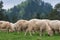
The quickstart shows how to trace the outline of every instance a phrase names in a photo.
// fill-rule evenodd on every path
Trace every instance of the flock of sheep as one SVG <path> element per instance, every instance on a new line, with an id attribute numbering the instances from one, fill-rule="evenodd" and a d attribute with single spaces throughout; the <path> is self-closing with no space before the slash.
<path id="1" fill-rule="evenodd" d="M 60 21 L 58 20 L 54 20 L 42 19 L 32 19 L 30 20 L 19 20 L 15 23 L 13 23 L 6 21 L 0 21 L 0 30 L 2 31 L 15 32 L 19 32 L 24 31 L 25 32 L 24 36 L 25 34 L 26 36 L 28 31 L 31 37 L 32 35 L 33 34 L 36 32 L 39 32 L 40 37 L 41 36 L 45 33 L 43 32 L 47 32 L 48 35 L 51 36 L 55 33 L 60 33 Z"/>

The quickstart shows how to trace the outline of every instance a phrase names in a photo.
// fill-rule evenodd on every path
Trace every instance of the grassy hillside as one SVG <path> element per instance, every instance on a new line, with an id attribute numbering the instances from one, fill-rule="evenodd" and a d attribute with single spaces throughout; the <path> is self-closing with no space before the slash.
<path id="1" fill-rule="evenodd" d="M 28 33 L 27 36 L 26 35 L 25 37 L 23 32 L 19 33 L 19 34 L 15 32 L 11 33 L 4 32 L 0 32 L 0 40 L 60 40 L 60 35 L 58 34 L 55 35 L 51 37 L 47 36 L 48 35 L 42 36 L 41 37 L 37 34 L 39 33 L 37 33 L 32 36 L 31 37 Z"/>

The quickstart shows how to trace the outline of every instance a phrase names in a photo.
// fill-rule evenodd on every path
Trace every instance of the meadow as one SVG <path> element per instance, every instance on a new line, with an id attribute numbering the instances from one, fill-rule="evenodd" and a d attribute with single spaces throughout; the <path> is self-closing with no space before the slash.
<path id="1" fill-rule="evenodd" d="M 11 33 L 4 32 L 0 32 L 0 40 L 60 40 L 60 35 L 58 34 L 53 35 L 55 36 L 51 36 L 51 37 L 46 34 L 43 36 L 39 36 L 38 33 L 36 33 L 32 36 L 31 37 L 28 33 L 25 37 L 24 35 L 24 32 L 16 33 L 18 32 L 11 32 L 13 33 L 9 32 Z"/>

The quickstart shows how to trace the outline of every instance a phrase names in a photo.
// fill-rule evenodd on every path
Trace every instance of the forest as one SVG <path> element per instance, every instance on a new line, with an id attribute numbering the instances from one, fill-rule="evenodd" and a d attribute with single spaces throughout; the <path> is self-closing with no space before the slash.
<path id="1" fill-rule="evenodd" d="M 56 4 L 54 8 L 52 6 L 50 3 L 47 3 L 41 0 L 27 0 L 15 6 L 14 7 L 7 10 L 5 9 L 3 9 L 3 3 L 4 5 L 3 1 L 0 1 L 0 20 L 8 21 L 13 22 L 13 23 L 17 21 L 17 20 L 24 19 L 28 20 L 36 18 L 37 19 L 49 19 L 53 20 L 56 19 L 60 20 L 60 3 Z"/>

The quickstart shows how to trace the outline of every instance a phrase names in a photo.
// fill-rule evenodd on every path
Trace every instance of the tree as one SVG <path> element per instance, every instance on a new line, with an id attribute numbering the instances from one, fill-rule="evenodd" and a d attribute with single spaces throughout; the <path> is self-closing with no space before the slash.
<path id="1" fill-rule="evenodd" d="M 54 8 L 56 9 L 60 8 L 60 3 L 56 4 Z"/>
<path id="2" fill-rule="evenodd" d="M 9 17 L 8 15 L 9 19 L 13 22 L 16 18 L 16 20 L 21 19 L 27 19 L 28 20 L 34 18 L 39 18 L 37 19 L 43 18 L 47 18 L 46 15 L 50 13 L 52 9 L 52 8 L 51 4 L 47 3 L 43 2 L 45 1 L 39 0 L 27 0 L 25 1 L 20 4 L 16 6 L 15 6 L 8 11 L 7 10 Z M 14 19 L 14 20 L 13 21 L 13 19 Z"/>
<path id="3" fill-rule="evenodd" d="M 3 3 L 4 2 L 0 1 L 0 20 L 3 20 L 3 14 L 2 10 L 3 4 L 2 6 Z"/>
<path id="4" fill-rule="evenodd" d="M 54 8 L 50 14 L 48 16 L 49 19 L 56 19 L 60 20 L 60 4 L 58 4 L 60 3 L 56 4 Z"/>
<path id="5" fill-rule="evenodd" d="M 0 1 L 0 20 L 6 20 L 6 15 L 4 14 L 5 12 L 5 10 L 1 8 L 3 7 L 3 3 L 4 2 Z"/>

